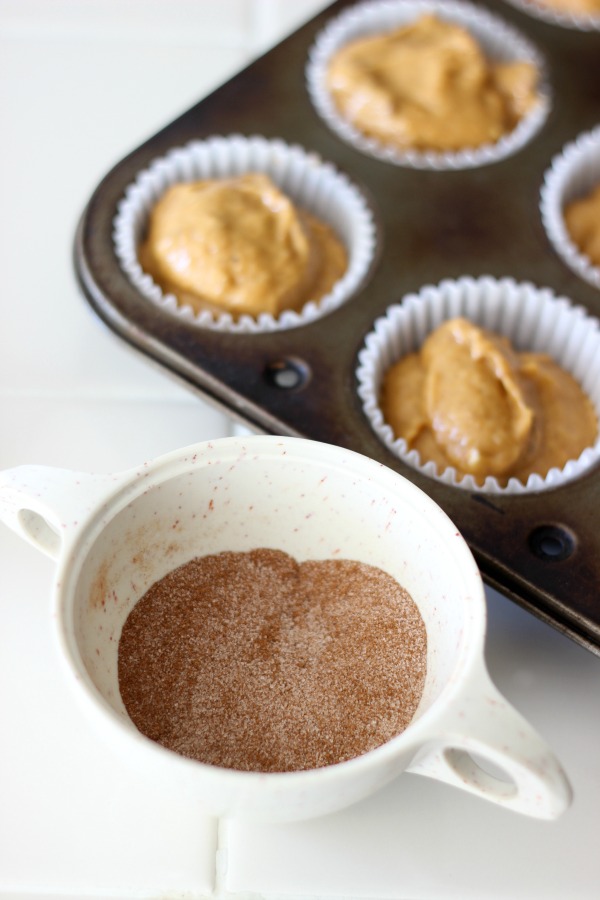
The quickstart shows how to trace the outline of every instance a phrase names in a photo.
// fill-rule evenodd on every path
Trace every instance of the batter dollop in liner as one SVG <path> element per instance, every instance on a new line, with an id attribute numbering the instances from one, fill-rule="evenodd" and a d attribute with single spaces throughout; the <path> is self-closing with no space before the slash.
<path id="1" fill-rule="evenodd" d="M 141 296 L 162 310 L 191 324 L 215 330 L 252 333 L 298 327 L 329 313 L 350 299 L 367 278 L 373 261 L 377 237 L 373 213 L 362 192 L 339 169 L 297 145 L 288 145 L 284 141 L 254 136 L 231 135 L 214 137 L 175 148 L 140 172 L 126 190 L 115 217 L 113 235 L 115 251 L 122 269 Z M 142 266 L 140 250 L 147 236 L 151 212 L 172 186 L 212 179 L 236 179 L 249 173 L 269 178 L 277 189 L 306 214 L 324 223 L 340 240 L 347 255 L 347 265 L 343 274 L 317 302 L 310 300 L 299 309 L 286 309 L 277 313 L 267 311 L 255 315 L 244 312 L 234 315 L 230 310 L 196 309 L 167 289 L 163 289 Z"/>
<path id="2" fill-rule="evenodd" d="M 378 0 L 354 6 L 332 19 L 318 36 L 310 52 L 307 68 L 307 86 L 315 109 L 331 129 L 343 140 L 362 152 L 392 164 L 415 168 L 441 170 L 470 168 L 490 164 L 515 153 L 535 135 L 547 117 L 550 107 L 550 93 L 546 77 L 546 66 L 540 53 L 528 40 L 498 17 L 461 0 Z M 402 146 L 362 130 L 338 109 L 329 82 L 330 63 L 354 41 L 375 38 L 398 29 L 411 28 L 419 21 L 432 17 L 466 34 L 466 41 L 478 47 L 488 66 L 511 70 L 513 63 L 537 73 L 535 93 L 537 100 L 528 110 L 522 109 L 517 124 L 505 133 L 473 146 L 443 148 L 434 144 L 428 149 L 421 146 Z M 458 75 L 454 68 L 456 61 L 452 52 L 446 62 L 450 68 L 440 67 L 439 60 L 432 64 L 431 77 L 453 80 Z M 481 60 L 475 62 L 475 77 L 481 84 L 486 82 Z M 421 78 L 419 82 L 426 86 L 428 78 Z M 493 104 L 503 103 L 496 95 Z M 408 78 L 410 92 L 415 84 Z"/>
<path id="3" fill-rule="evenodd" d="M 557 296 L 549 289 L 505 279 L 463 277 L 456 281 L 445 281 L 436 286 L 424 286 L 419 293 L 404 297 L 401 303 L 389 307 L 386 314 L 375 322 L 359 354 L 357 371 L 358 389 L 364 412 L 371 426 L 384 445 L 398 458 L 432 478 L 466 490 L 511 494 L 546 490 L 557 487 L 582 475 L 600 460 L 600 441 L 598 437 L 576 458 L 543 474 L 532 472 L 523 480 L 511 474 L 507 477 L 462 471 L 450 462 L 446 466 L 422 459 L 419 451 L 395 434 L 381 407 L 381 391 L 386 374 L 398 361 L 419 350 L 434 331 L 444 324 L 459 317 L 502 338 L 507 338 L 518 353 L 546 354 L 578 383 L 591 402 L 596 417 L 600 420 L 600 323 L 582 308 L 573 306 L 567 298 Z"/>
<path id="4" fill-rule="evenodd" d="M 600 260 L 590 257 L 570 232 L 564 214 L 572 204 L 585 198 L 600 186 L 600 125 L 590 131 L 580 135 L 563 149 L 552 161 L 544 177 L 540 205 L 542 220 L 549 238 L 556 252 L 577 275 L 593 286 L 600 289 Z M 600 233 L 600 222 L 597 229 Z"/>

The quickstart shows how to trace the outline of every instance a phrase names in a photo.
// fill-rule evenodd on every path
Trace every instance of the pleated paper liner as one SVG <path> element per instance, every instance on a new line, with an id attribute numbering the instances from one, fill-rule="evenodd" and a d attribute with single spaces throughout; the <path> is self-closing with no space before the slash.
<path id="1" fill-rule="evenodd" d="M 533 17 L 558 27 L 584 31 L 600 31 L 600 8 L 594 12 L 579 11 L 575 9 L 561 8 L 543 0 L 504 0 L 513 6 Z"/>

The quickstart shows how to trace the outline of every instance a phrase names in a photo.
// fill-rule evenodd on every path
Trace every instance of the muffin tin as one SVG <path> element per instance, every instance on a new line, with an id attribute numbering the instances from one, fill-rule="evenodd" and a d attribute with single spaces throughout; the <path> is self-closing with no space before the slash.
<path id="1" fill-rule="evenodd" d="M 540 194 L 546 172 L 565 146 L 600 122 L 600 31 L 567 29 L 535 17 L 504 0 L 489 0 L 477 4 L 503 19 L 536 46 L 544 60 L 552 105 L 538 132 L 515 153 L 492 164 L 452 171 L 439 171 L 394 165 L 360 152 L 330 130 L 312 105 L 305 80 L 310 49 L 331 18 L 353 4 L 339 0 L 117 163 L 96 188 L 82 216 L 75 239 L 75 268 L 82 291 L 96 313 L 120 338 L 248 427 L 261 432 L 301 436 L 347 447 L 380 461 L 416 483 L 449 514 L 470 544 L 485 581 L 600 656 L 600 530 L 596 526 L 600 497 L 600 466 L 595 465 L 578 478 L 546 491 L 507 495 L 465 490 L 432 478 L 399 460 L 376 436 L 362 408 L 356 377 L 359 353 L 375 321 L 405 296 L 452 278 L 491 276 L 546 287 L 600 318 L 600 290 L 570 270 L 552 246 L 540 215 Z M 370 267 L 350 298 L 325 316 L 291 328 L 248 333 L 207 328 L 148 301 L 124 273 L 114 248 L 114 217 L 127 188 L 153 160 L 191 142 L 236 134 L 281 140 L 314 153 L 348 178 L 362 193 L 374 216 L 377 247 Z"/>

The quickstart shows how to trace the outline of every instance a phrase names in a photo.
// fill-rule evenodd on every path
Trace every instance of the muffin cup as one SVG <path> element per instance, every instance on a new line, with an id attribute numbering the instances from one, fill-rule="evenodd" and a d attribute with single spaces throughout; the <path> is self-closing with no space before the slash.
<path id="1" fill-rule="evenodd" d="M 366 278 L 374 257 L 376 229 L 372 212 L 362 193 L 335 167 L 299 146 L 255 136 L 232 135 L 223 137 L 217 136 L 175 148 L 140 172 L 119 203 L 113 230 L 114 249 L 122 269 L 141 295 L 161 309 L 189 323 L 215 330 L 250 333 L 287 329 L 304 325 L 333 311 L 350 298 Z M 167 189 L 175 183 L 242 175 L 249 172 L 265 173 L 296 204 L 331 226 L 345 246 L 348 254 L 348 269 L 329 293 L 317 302 L 309 301 L 298 311 L 286 310 L 277 318 L 265 312 L 256 317 L 245 314 L 236 319 L 229 313 L 215 314 L 207 310 L 198 313 L 171 294 L 164 293 L 151 276 L 143 271 L 138 258 L 138 248 L 144 236 L 152 208 Z"/>
<path id="2" fill-rule="evenodd" d="M 310 51 L 306 74 L 308 90 L 315 108 L 327 125 L 343 140 L 361 152 L 392 164 L 419 169 L 444 170 L 465 169 L 493 163 L 515 153 L 533 137 L 546 119 L 550 106 L 550 97 L 544 74 L 546 69 L 541 56 L 530 42 L 501 19 L 471 4 L 453 0 L 372 0 L 352 7 L 330 21 L 318 37 Z M 406 25 L 427 12 L 467 29 L 479 43 L 488 59 L 501 62 L 528 61 L 535 66 L 540 75 L 538 88 L 539 102 L 517 125 L 514 130 L 493 144 L 454 152 L 423 151 L 410 149 L 402 150 L 365 135 L 339 113 L 326 84 L 327 66 L 333 54 L 354 39 L 385 32 Z"/>
<path id="3" fill-rule="evenodd" d="M 525 484 L 512 477 L 505 486 L 489 475 L 482 486 L 471 475 L 461 476 L 452 466 L 439 473 L 433 462 L 422 463 L 417 450 L 409 450 L 405 441 L 395 437 L 379 406 L 379 394 L 384 374 L 401 357 L 420 348 L 428 335 L 447 320 L 460 316 L 483 328 L 507 337 L 517 350 L 547 353 L 577 380 L 591 400 L 600 421 L 600 323 L 582 308 L 573 306 L 567 298 L 555 296 L 552 290 L 506 279 L 464 277 L 456 281 L 445 280 L 436 286 L 424 286 L 418 294 L 407 295 L 401 303 L 390 307 L 385 316 L 377 319 L 360 352 L 357 371 L 358 389 L 364 412 L 377 436 L 390 451 L 409 465 L 435 480 L 472 491 L 508 494 L 542 491 L 558 487 L 580 476 L 600 460 L 600 437 L 576 459 L 569 461 L 562 469 L 552 468 L 545 477 L 533 473 Z"/>
<path id="4" fill-rule="evenodd" d="M 570 202 L 584 196 L 600 183 L 600 125 L 593 130 L 579 136 L 576 140 L 565 147 L 561 154 L 555 157 L 545 175 L 541 195 L 540 207 L 542 219 L 548 236 L 555 250 L 567 265 L 579 276 L 593 286 L 600 289 L 600 267 L 593 264 L 574 242 L 567 230 L 564 218 L 564 208 Z"/>
<path id="5" fill-rule="evenodd" d="M 505 0 L 510 4 L 520 10 L 534 17 L 556 26 L 584 31 L 591 31 L 600 30 L 600 13 L 595 15 L 557 10 L 544 4 L 543 0 Z"/>

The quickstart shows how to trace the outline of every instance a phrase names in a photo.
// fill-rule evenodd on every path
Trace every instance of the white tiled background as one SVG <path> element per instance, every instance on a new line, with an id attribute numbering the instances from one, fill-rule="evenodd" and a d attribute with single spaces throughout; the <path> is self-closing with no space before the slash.
<path id="1" fill-rule="evenodd" d="M 600 799 L 600 661 L 490 590 L 488 660 L 496 684 L 548 740 L 570 775 L 576 793 L 573 808 L 556 824 L 533 822 L 417 776 L 405 776 L 383 793 L 345 812 L 313 822 L 276 827 L 215 823 L 183 797 L 168 796 L 124 769 L 96 740 L 65 687 L 54 645 L 48 603 L 53 564 L 2 526 L 0 532 L 0 894 L 1 900 L 75 897 L 152 898 L 379 898 L 383 900 L 522 900 L 591 900 L 599 895 L 600 865 L 597 844 Z M 77 218 L 98 180 L 119 158 L 325 4 L 324 0 L 0 0 L 0 283 L 2 287 L 0 338 L 0 469 L 33 462 L 94 471 L 120 470 L 187 443 L 229 433 L 230 422 L 118 342 L 92 315 L 75 287 L 70 252 Z"/>

